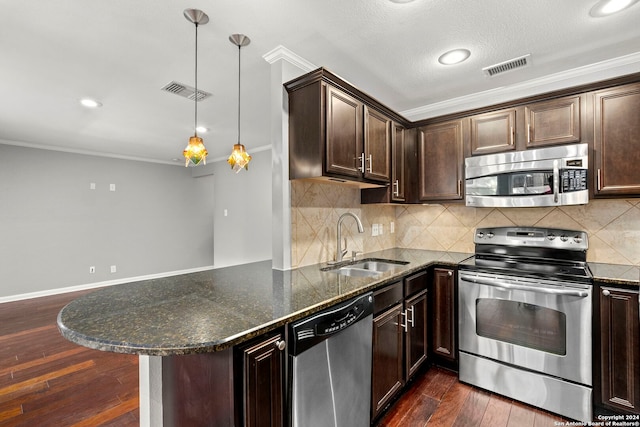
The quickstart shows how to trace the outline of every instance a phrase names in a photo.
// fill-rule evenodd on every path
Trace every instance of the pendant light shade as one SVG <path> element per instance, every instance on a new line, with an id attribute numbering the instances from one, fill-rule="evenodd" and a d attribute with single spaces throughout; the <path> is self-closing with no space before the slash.
<path id="1" fill-rule="evenodd" d="M 194 135 L 190 137 L 187 145 L 183 152 L 185 159 L 185 167 L 188 167 L 190 163 L 197 167 L 201 162 L 206 165 L 206 157 L 208 153 L 204 145 L 202 138 L 197 135 L 197 107 L 199 94 L 197 81 L 198 75 L 198 26 L 208 23 L 209 19 L 207 15 L 202 11 L 197 9 L 186 9 L 183 13 L 186 19 L 195 25 L 195 83 L 194 106 L 195 110 L 194 117 Z"/>
<path id="2" fill-rule="evenodd" d="M 244 146 L 240 141 L 240 116 L 241 110 L 240 71 L 241 69 L 240 64 L 240 51 L 242 47 L 248 45 L 250 42 L 250 38 L 243 34 L 232 34 L 229 38 L 230 42 L 238 47 L 238 142 L 233 146 L 233 150 L 227 161 L 230 165 L 233 171 L 237 173 L 244 168 L 244 169 L 248 170 L 248 165 L 251 160 L 251 156 L 246 151 Z"/>

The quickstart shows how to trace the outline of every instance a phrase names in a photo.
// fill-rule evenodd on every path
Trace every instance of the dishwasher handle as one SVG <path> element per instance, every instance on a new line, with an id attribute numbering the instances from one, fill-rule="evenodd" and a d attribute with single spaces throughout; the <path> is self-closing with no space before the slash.
<path id="1" fill-rule="evenodd" d="M 368 317 L 372 320 L 373 306 L 373 294 L 370 292 L 366 294 L 336 305 L 289 325 L 289 354 L 295 356 L 349 327 L 357 322 L 364 320 Z"/>

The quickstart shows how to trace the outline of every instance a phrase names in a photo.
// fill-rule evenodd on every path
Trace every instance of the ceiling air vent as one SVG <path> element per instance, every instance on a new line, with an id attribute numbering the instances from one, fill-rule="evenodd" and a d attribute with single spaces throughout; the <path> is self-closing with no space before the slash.
<path id="1" fill-rule="evenodd" d="M 527 66 L 530 62 L 530 54 L 528 54 L 523 56 L 506 61 L 486 67 L 482 69 L 485 74 L 486 75 L 491 77 L 497 74 L 509 71 Z"/>
<path id="2" fill-rule="evenodd" d="M 165 85 L 161 90 L 187 98 L 193 100 L 195 96 L 195 88 L 175 81 L 172 81 Z M 198 94 L 197 101 L 199 102 L 208 98 L 212 96 L 212 94 L 198 89 Z"/>

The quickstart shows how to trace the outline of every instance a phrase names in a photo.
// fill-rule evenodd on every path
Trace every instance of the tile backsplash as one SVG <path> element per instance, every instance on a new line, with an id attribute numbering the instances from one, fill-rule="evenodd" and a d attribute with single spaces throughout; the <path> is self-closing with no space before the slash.
<path id="1" fill-rule="evenodd" d="M 535 226 L 561 228 L 587 231 L 589 240 L 588 262 L 640 265 L 640 199 L 591 200 L 588 205 L 539 208 L 473 208 L 458 204 L 426 205 L 360 205 L 360 189 L 339 185 L 297 180 L 291 181 L 292 253 L 292 268 L 333 260 L 336 252 L 336 227 L 339 216 L 345 212 L 352 212 L 359 216 L 365 229 L 365 233 L 358 233 L 355 222 L 352 218 L 344 218 L 342 236 L 347 239 L 348 257 L 353 251 L 368 252 L 395 247 L 474 253 L 473 234 L 476 227 L 507 226 Z M 372 224 L 382 224 L 382 234 L 372 237 Z M 395 233 L 389 232 L 392 221 L 395 226 Z"/>

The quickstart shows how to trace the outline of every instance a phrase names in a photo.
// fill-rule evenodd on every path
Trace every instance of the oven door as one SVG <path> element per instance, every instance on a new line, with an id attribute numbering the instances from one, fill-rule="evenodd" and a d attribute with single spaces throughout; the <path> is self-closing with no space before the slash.
<path id="1" fill-rule="evenodd" d="M 585 284 L 529 279 L 467 271 L 459 273 L 459 318 L 460 350 L 469 353 L 590 386 L 592 385 L 592 312 L 591 285 Z"/>

